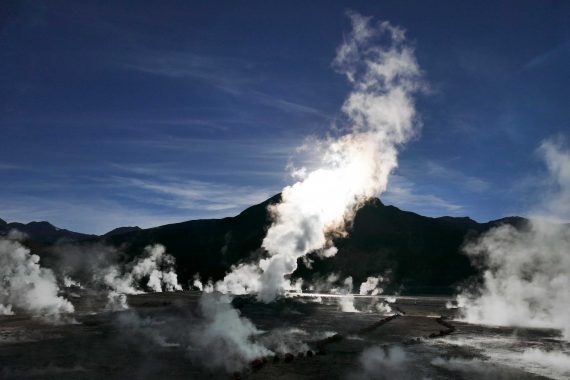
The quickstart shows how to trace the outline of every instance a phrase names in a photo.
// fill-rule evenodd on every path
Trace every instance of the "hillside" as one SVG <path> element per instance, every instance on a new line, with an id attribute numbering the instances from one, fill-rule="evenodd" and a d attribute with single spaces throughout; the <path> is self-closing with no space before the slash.
<path id="1" fill-rule="evenodd" d="M 469 218 L 442 217 L 432 218 L 401 210 L 393 206 L 386 206 L 378 199 L 373 199 L 358 211 L 348 236 L 334 241 L 339 250 L 335 257 L 327 259 L 311 257 L 314 261 L 310 269 L 301 263 L 296 275 L 309 278 L 334 272 L 345 276 L 352 275 L 356 284 L 362 281 L 369 275 L 388 274 L 395 289 L 411 292 L 432 293 L 448 292 L 455 286 L 476 273 L 469 260 L 460 250 L 465 238 L 477 235 L 498 224 L 507 223 L 518 225 L 525 222 L 524 218 L 507 218 L 487 223 L 479 223 Z M 261 203 L 251 207 L 234 217 L 219 219 L 197 220 L 117 234 L 103 238 L 107 244 L 125 247 L 128 254 L 134 255 L 149 243 L 158 242 L 165 245 L 168 251 L 177 258 L 179 276 L 183 282 L 188 281 L 197 272 L 204 278 L 220 279 L 236 263 L 262 254 L 260 246 L 270 222 L 266 209 L 268 205 L 281 199 L 279 194 Z"/>
<path id="2" fill-rule="evenodd" d="M 336 239 L 335 243 L 339 250 L 335 258 L 321 259 L 312 254 L 313 263 L 309 269 L 302 262 L 295 276 L 310 278 L 335 272 L 343 276 L 352 275 L 356 284 L 362 281 L 369 275 L 388 275 L 394 291 L 418 293 L 446 293 L 476 273 L 468 258 L 461 253 L 461 247 L 466 238 L 477 235 L 498 224 L 507 223 L 519 226 L 525 223 L 527 219 L 516 217 L 506 218 L 481 224 L 467 217 L 448 217 L 432 218 L 401 210 L 393 206 L 386 206 L 378 199 L 372 199 L 358 211 L 347 237 Z M 204 278 L 221 279 L 233 264 L 264 254 L 259 247 L 270 223 L 267 211 L 267 205 L 280 201 L 280 193 L 265 201 L 248 208 L 236 216 L 219 219 L 194 220 L 146 229 L 135 227 L 118 228 L 102 236 L 85 235 L 58 229 L 45 222 L 24 225 L 15 223 L 0 225 L 0 231 L 10 228 L 16 228 L 28 234 L 32 243 L 54 244 L 57 235 L 66 245 L 72 240 L 86 245 L 96 242 L 119 247 L 130 257 L 139 254 L 146 245 L 161 242 L 177 260 L 177 271 L 182 284 L 186 284 L 197 272 Z"/>
<path id="3" fill-rule="evenodd" d="M 57 242 L 68 241 L 78 241 L 98 238 L 96 235 L 89 235 L 58 228 L 45 221 L 38 222 L 34 221 L 26 224 L 15 222 L 8 223 L 0 218 L 0 236 L 8 234 L 11 230 L 16 230 L 25 234 L 33 241 L 37 243 L 48 244 L 53 244 Z"/>

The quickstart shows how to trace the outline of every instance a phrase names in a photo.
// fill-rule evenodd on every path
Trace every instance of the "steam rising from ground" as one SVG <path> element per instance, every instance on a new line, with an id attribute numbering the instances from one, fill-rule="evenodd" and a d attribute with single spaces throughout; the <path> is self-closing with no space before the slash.
<path id="1" fill-rule="evenodd" d="M 74 247 L 66 249 L 58 247 L 56 251 L 58 259 L 55 264 L 55 271 L 40 266 L 40 258 L 19 242 L 21 233 L 10 233 L 6 238 L 0 238 L 0 315 L 14 314 L 20 310 L 33 315 L 45 317 L 50 320 L 59 321 L 62 315 L 74 312 L 74 306 L 67 300 L 58 294 L 60 290 L 57 279 L 66 288 L 73 287 L 107 291 L 108 301 L 106 308 L 110 310 L 122 310 L 128 308 L 126 295 L 142 293 L 144 288 L 155 292 L 181 290 L 174 267 L 175 261 L 171 255 L 166 254 L 164 246 L 158 244 L 146 247 L 142 256 L 122 267 L 109 258 L 117 252 L 109 247 L 99 245 Z M 83 287 L 77 280 L 78 276 L 82 278 Z"/>
<path id="2" fill-rule="evenodd" d="M 310 334 L 302 329 L 294 328 L 277 328 L 261 336 L 258 341 L 273 352 L 278 354 L 282 354 L 292 353 L 296 354 L 301 352 L 304 353 L 308 351 L 309 347 L 304 341 L 311 338 Z"/>
<path id="3" fill-rule="evenodd" d="M 568 379 L 570 375 L 570 354 L 569 347 L 563 342 L 545 345 L 542 341 L 527 341 L 523 338 L 515 335 L 503 336 L 479 334 L 475 335 L 465 334 L 466 335 L 449 336 L 438 341 L 454 346 L 464 347 L 469 351 L 481 351 L 484 355 L 480 357 L 463 358 L 457 357 L 436 357 L 431 363 L 436 366 L 467 373 L 478 374 L 480 378 L 517 378 L 521 377 L 507 372 L 508 368 L 521 369 L 525 372 L 554 379 Z M 505 373 L 503 377 L 499 376 L 501 372 Z"/>
<path id="4" fill-rule="evenodd" d="M 411 378 L 407 371 L 407 361 L 409 360 L 405 352 L 402 348 L 396 346 L 390 347 L 372 346 L 362 352 L 359 358 L 359 370 L 348 377 L 353 380 L 378 379 L 394 379 Z"/>
<path id="5" fill-rule="evenodd" d="M 550 216 L 558 220 L 570 216 L 570 153 L 555 141 L 549 140 L 542 144 L 539 151 L 545 159 L 551 180 L 555 187 L 535 214 L 541 217 L 532 219 L 528 226 L 518 229 L 509 225 L 505 225 L 492 229 L 476 240 L 466 244 L 465 252 L 483 265 L 485 269 L 482 288 L 475 293 L 465 292 L 458 297 L 458 304 L 462 307 L 463 317 L 467 322 L 488 324 L 554 328 L 562 330 L 566 339 L 570 339 L 570 229 L 568 225 L 549 222 L 543 218 Z"/>
<path id="6" fill-rule="evenodd" d="M 255 359 L 269 355 L 271 352 L 261 344 L 254 342 L 253 338 L 261 333 L 247 318 L 241 317 L 238 311 L 231 306 L 231 299 L 227 296 L 204 293 L 200 299 L 199 307 L 201 319 L 192 327 L 191 338 L 191 344 L 188 350 L 191 357 L 200 359 L 203 365 L 213 368 L 223 368 L 229 372 L 241 370 L 245 364 Z"/>
<path id="7" fill-rule="evenodd" d="M 281 203 L 271 206 L 270 211 L 273 221 L 262 244 L 270 256 L 254 264 L 243 264 L 234 268 L 216 288 L 221 291 L 240 294 L 247 293 L 257 293 L 260 300 L 268 302 L 292 287 L 287 277 L 297 269 L 297 260 L 316 250 L 326 257 L 336 254 L 331 238 L 344 232 L 345 227 L 365 200 L 386 190 L 389 173 L 397 166 L 398 147 L 416 135 L 418 125 L 412 95 L 422 88 L 420 70 L 411 47 L 405 44 L 405 31 L 386 22 L 372 24 L 371 19 L 355 14 L 349 14 L 353 28 L 339 48 L 333 64 L 336 70 L 346 76 L 353 88 L 342 108 L 347 120 L 346 134 L 336 139 L 332 138 L 321 143 L 322 159 L 319 168 L 310 172 L 305 169 L 296 172 L 304 174 L 301 181 L 283 189 Z"/>
<path id="8" fill-rule="evenodd" d="M 241 315 L 240 311 L 233 307 L 231 296 L 214 293 L 204 293 L 199 297 L 197 313 L 168 315 L 162 314 L 157 317 L 144 316 L 135 311 L 128 311 L 116 314 L 115 320 L 122 335 L 121 340 L 130 340 L 137 346 L 150 348 L 155 347 L 167 348 L 180 347 L 184 349 L 186 356 L 200 368 L 206 368 L 213 373 L 234 373 L 245 369 L 252 361 L 274 355 L 306 353 L 311 347 L 305 342 L 319 340 L 334 335 L 334 332 L 319 332 L 312 334 L 302 329 L 289 327 L 277 328 L 266 331 L 258 330 L 249 319 Z M 141 338 L 147 341 L 141 344 Z"/>
<path id="9" fill-rule="evenodd" d="M 99 273 L 95 273 L 95 278 L 99 280 L 112 289 L 118 292 L 126 294 L 137 294 L 142 292 L 141 286 L 142 280 L 147 278 L 146 287 L 155 292 L 182 290 L 181 286 L 178 283 L 177 276 L 174 270 L 175 258 L 165 252 L 165 247 L 159 244 L 149 246 L 145 247 L 143 256 L 138 258 L 132 263 L 128 265 L 123 274 L 118 266 L 110 266 L 106 268 Z"/>
<path id="10" fill-rule="evenodd" d="M 66 299 L 58 295 L 59 289 L 54 273 L 49 269 L 40 267 L 40 258 L 17 241 L 10 238 L 0 238 L 0 314 L 13 314 L 15 309 L 20 309 L 26 312 L 53 320 L 59 320 L 63 314 L 74 312 L 74 306 Z"/>
<path id="11" fill-rule="evenodd" d="M 342 312 L 356 312 L 365 311 L 365 310 L 359 310 L 354 306 L 355 299 L 353 293 L 353 279 L 349 275 L 343 282 L 341 287 L 333 287 L 328 291 L 332 294 L 342 295 L 342 297 L 337 298 L 337 302 Z M 362 282 L 359 288 L 359 295 L 364 296 L 375 296 L 383 292 L 383 290 L 379 285 L 383 280 L 382 276 L 375 277 L 371 276 L 366 281 Z M 368 311 L 374 310 L 385 314 L 392 313 L 391 307 L 386 303 L 375 297 L 370 297 L 371 302 L 366 309 Z"/>
<path id="12" fill-rule="evenodd" d="M 379 287 L 379 285 L 383 280 L 384 279 L 381 276 L 377 277 L 368 277 L 366 281 L 361 284 L 360 287 L 359 291 L 360 295 L 376 295 L 382 292 L 382 288 Z"/>
<path id="13" fill-rule="evenodd" d="M 358 312 L 354 305 L 354 296 L 352 295 L 353 285 L 353 279 L 349 276 L 344 280 L 342 288 L 338 289 L 333 289 L 332 294 L 341 294 L 345 296 L 338 298 L 338 304 L 342 312 Z"/>
<path id="14" fill-rule="evenodd" d="M 174 269 L 175 260 L 173 256 L 166 254 L 165 247 L 159 244 L 149 246 L 145 247 L 143 256 L 138 258 L 127 266 L 123 272 L 119 266 L 115 265 L 105 267 L 101 270 L 95 272 L 93 278 L 96 283 L 102 284 L 109 289 L 107 309 L 112 310 L 122 310 L 128 308 L 126 301 L 126 295 L 143 293 L 142 286 L 143 280 L 146 280 L 146 287 L 155 292 L 182 290 L 182 287 L 178 284 L 177 275 Z"/>
<path id="15" fill-rule="evenodd" d="M 359 289 L 359 294 L 356 296 L 354 290 L 353 278 L 349 276 L 341 280 L 338 274 L 332 273 L 325 277 L 316 276 L 309 282 L 305 284 L 302 279 L 296 279 L 286 296 L 295 297 L 300 297 L 305 296 L 305 299 L 312 302 L 323 303 L 323 297 L 334 300 L 341 311 L 354 313 L 359 312 L 367 312 L 376 311 L 386 314 L 392 313 L 392 309 L 389 304 L 397 300 L 393 297 L 386 297 L 385 300 L 376 296 L 384 292 L 380 286 L 384 279 L 382 276 L 375 277 L 371 276 L 361 283 Z M 355 296 L 364 299 L 370 302 L 359 302 L 359 309 L 355 305 Z M 303 293 L 303 286 L 310 292 Z"/>

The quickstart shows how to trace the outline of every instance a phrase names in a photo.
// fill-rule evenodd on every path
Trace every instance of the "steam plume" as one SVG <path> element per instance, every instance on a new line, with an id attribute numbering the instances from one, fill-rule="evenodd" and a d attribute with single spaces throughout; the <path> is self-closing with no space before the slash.
<path id="1" fill-rule="evenodd" d="M 149 278 L 146 286 L 155 292 L 167 291 L 183 290 L 178 283 L 177 276 L 173 269 L 175 261 L 174 257 L 165 253 L 165 246 L 158 244 L 154 245 L 145 247 L 145 257 L 137 261 L 131 272 L 135 280 L 139 281 L 147 275 Z"/>
<path id="2" fill-rule="evenodd" d="M 408 141 L 416 134 L 418 125 L 412 95 L 422 89 L 421 74 L 412 48 L 405 43 L 405 31 L 386 22 L 372 24 L 371 19 L 351 12 L 352 29 L 338 49 L 333 65 L 338 72 L 345 75 L 353 88 L 342 108 L 347 120 L 346 134 L 335 139 L 331 138 L 321 143 L 322 159 L 319 168 L 310 172 L 303 170 L 296 173 L 305 173 L 303 180 L 283 189 L 281 203 L 271 206 L 270 211 L 273 221 L 262 244 L 269 256 L 256 264 L 243 264 L 235 268 L 217 287 L 221 291 L 241 293 L 257 293 L 260 300 L 268 302 L 292 287 L 287 277 L 297 269 L 297 260 L 314 251 L 321 250 L 328 256 L 334 255 L 336 250 L 331 241 L 332 236 L 344 232 L 345 226 L 365 200 L 385 191 L 389 175 L 397 165 L 398 147 Z"/>
<path id="3" fill-rule="evenodd" d="M 396 346 L 390 347 L 372 346 L 363 351 L 359 358 L 359 366 L 358 370 L 347 377 L 352 380 L 392 379 L 402 379 L 413 378 L 407 371 L 407 365 L 410 359 L 402 348 Z"/>
<path id="4" fill-rule="evenodd" d="M 135 294 L 142 293 L 143 280 L 147 278 L 146 287 L 155 292 L 181 290 L 181 287 L 178 283 L 177 276 L 174 270 L 175 259 L 170 255 L 165 253 L 165 247 L 159 244 L 156 244 L 145 247 L 143 256 L 130 263 L 123 272 L 118 265 L 113 265 L 106 267 L 94 274 L 96 281 L 102 282 L 111 289 L 124 294 Z"/>
<path id="5" fill-rule="evenodd" d="M 191 334 L 192 342 L 188 350 L 189 355 L 193 358 L 199 359 L 205 365 L 213 369 L 222 368 L 229 372 L 241 370 L 245 364 L 257 358 L 263 357 L 273 353 L 259 343 L 255 343 L 252 339 L 261 333 L 247 318 L 241 317 L 238 311 L 232 307 L 229 296 L 204 293 L 199 300 L 200 319 L 192 329 Z"/>
<path id="6" fill-rule="evenodd" d="M 332 290 L 332 293 L 338 294 L 342 294 L 344 296 L 337 299 L 338 304 L 341 311 L 346 312 L 358 312 L 354 305 L 354 296 L 352 295 L 353 285 L 353 279 L 349 276 L 344 280 L 343 285 L 340 289 L 336 288 Z"/>
<path id="7" fill-rule="evenodd" d="M 115 265 L 105 267 L 97 271 L 94 275 L 94 279 L 96 283 L 100 283 L 109 289 L 107 309 L 112 310 L 123 310 L 127 308 L 126 297 L 127 294 L 138 294 L 143 293 L 142 286 L 144 279 L 147 279 L 146 287 L 155 292 L 182 290 L 178 282 L 177 275 L 174 270 L 175 258 L 165 252 L 165 247 L 159 244 L 156 244 L 145 247 L 143 256 L 127 266 L 126 270 L 123 272 L 119 266 Z"/>
<path id="8" fill-rule="evenodd" d="M 551 181 L 556 186 L 553 191 L 546 192 L 548 195 L 526 227 L 517 229 L 509 225 L 505 225 L 492 229 L 476 240 L 467 244 L 465 250 L 467 254 L 481 262 L 485 269 L 482 288 L 475 292 L 464 291 L 458 298 L 458 303 L 462 308 L 463 317 L 467 322 L 478 323 L 534 327 L 546 327 L 562 330 L 566 339 L 570 339 L 570 227 L 566 224 L 554 223 L 543 218 L 550 216 L 559 221 L 570 213 L 570 152 L 553 140 L 543 142 L 539 150 L 545 160 Z"/>
<path id="9" fill-rule="evenodd" d="M 382 293 L 383 289 L 379 287 L 379 283 L 383 282 L 383 277 L 379 276 L 380 277 L 374 277 L 370 276 L 372 277 L 368 277 L 366 281 L 361 284 L 360 287 L 359 291 L 360 295 L 376 295 L 380 293 Z"/>
<path id="10" fill-rule="evenodd" d="M 18 309 L 53 320 L 60 320 L 62 314 L 74 312 L 74 307 L 69 301 L 58 295 L 59 288 L 52 270 L 40 267 L 40 258 L 17 241 L 9 238 L 1 238 L 0 243 L 0 314 L 14 314 L 13 308 Z"/>

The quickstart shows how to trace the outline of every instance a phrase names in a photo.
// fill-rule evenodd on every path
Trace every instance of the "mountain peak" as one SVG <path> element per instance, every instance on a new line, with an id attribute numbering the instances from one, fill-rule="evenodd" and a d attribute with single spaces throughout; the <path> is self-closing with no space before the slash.
<path id="1" fill-rule="evenodd" d="M 378 198 L 377 197 L 373 197 L 373 198 L 368 199 L 366 203 L 372 206 L 377 207 L 382 207 L 386 205 Z"/>
<path id="2" fill-rule="evenodd" d="M 139 226 L 126 226 L 124 227 L 119 227 L 112 230 L 108 232 L 103 235 L 105 237 L 120 235 L 126 233 L 142 230 Z"/>
<path id="3" fill-rule="evenodd" d="M 45 221 L 33 221 L 26 224 L 31 227 L 47 228 L 51 228 L 59 230 L 59 229 L 49 222 Z"/>

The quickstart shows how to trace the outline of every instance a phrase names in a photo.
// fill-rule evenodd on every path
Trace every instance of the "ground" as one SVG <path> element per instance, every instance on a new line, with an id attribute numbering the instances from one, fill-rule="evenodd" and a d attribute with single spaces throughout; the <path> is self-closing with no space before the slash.
<path id="1" fill-rule="evenodd" d="M 454 320 L 456 309 L 449 309 L 445 306 L 450 300 L 444 297 L 399 297 L 391 306 L 393 316 L 377 311 L 374 304 L 383 298 L 373 297 L 355 298 L 355 307 L 363 312 L 351 313 L 340 311 L 335 298 L 323 298 L 319 304 L 309 297 L 286 298 L 271 304 L 262 304 L 249 297 L 234 298 L 233 305 L 259 329 L 258 340 L 278 354 L 247 364 L 239 370 L 218 368 L 214 365 L 229 359 L 222 346 L 218 352 L 198 353 L 194 351 L 200 319 L 196 311 L 200 296 L 199 292 L 175 292 L 134 295 L 128 298 L 129 310 L 118 312 L 101 312 L 107 302 L 103 296 L 84 293 L 72 299 L 76 308 L 73 323 L 52 323 L 22 314 L 0 317 L 0 379 L 122 379 L 126 378 L 155 379 L 234 378 L 251 379 L 350 379 L 389 378 L 472 379 L 489 378 L 512 379 L 565 378 L 570 376 L 568 364 L 550 360 L 557 357 L 564 361 L 570 351 L 570 347 L 553 330 L 503 328 L 467 324 Z"/>

